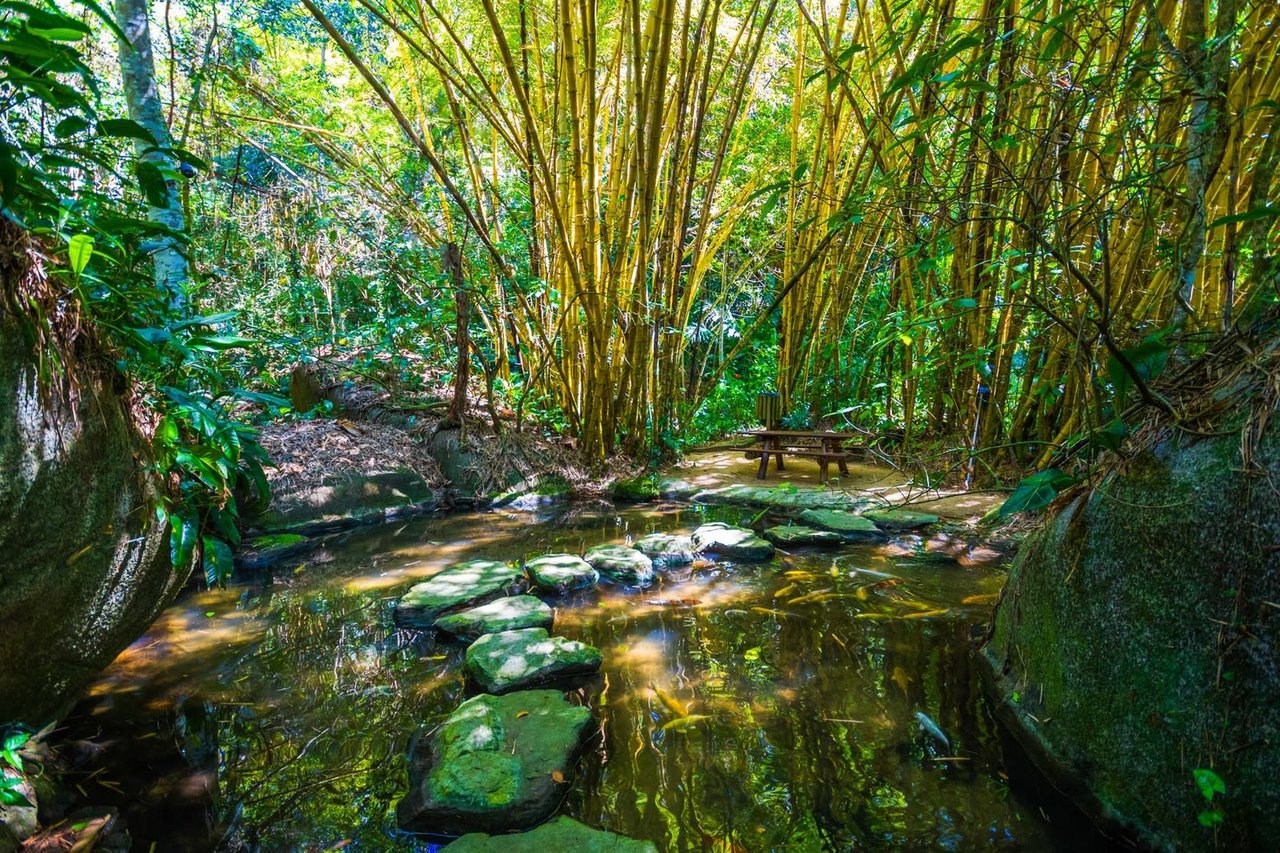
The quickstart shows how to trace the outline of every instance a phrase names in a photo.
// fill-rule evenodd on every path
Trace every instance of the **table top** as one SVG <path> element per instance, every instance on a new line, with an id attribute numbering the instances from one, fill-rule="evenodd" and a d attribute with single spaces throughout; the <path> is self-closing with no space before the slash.
<path id="1" fill-rule="evenodd" d="M 859 437 L 854 433 L 845 433 L 829 431 L 810 431 L 776 430 L 759 429 L 739 431 L 739 434 L 760 437 L 831 439 L 846 439 Z"/>

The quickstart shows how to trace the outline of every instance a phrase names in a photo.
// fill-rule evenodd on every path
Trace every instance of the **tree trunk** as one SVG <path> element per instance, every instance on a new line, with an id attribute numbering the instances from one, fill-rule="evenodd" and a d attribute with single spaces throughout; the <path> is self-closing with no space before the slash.
<path id="1" fill-rule="evenodd" d="M 439 427 L 444 430 L 463 427 L 467 400 L 467 389 L 470 371 L 469 304 L 469 297 L 464 284 L 460 249 L 455 242 L 447 242 L 442 249 L 442 269 L 453 284 L 456 307 L 456 329 L 455 340 L 458 352 L 457 368 L 455 374 L 453 399 L 447 412 Z"/>
<path id="2" fill-rule="evenodd" d="M 173 145 L 169 127 L 166 123 L 157 85 L 152 42 L 150 37 L 147 0 L 115 0 L 115 19 L 127 39 L 118 43 L 123 88 L 130 118 L 151 134 L 157 142 L 155 147 L 141 141 L 134 141 L 139 165 L 149 164 L 160 169 L 166 179 L 167 205 L 149 207 L 149 218 L 175 234 L 185 230 L 180 190 L 176 178 L 177 161 L 168 151 Z M 164 235 L 151 243 L 154 266 L 154 278 L 157 289 L 167 292 L 171 306 L 178 307 L 185 305 L 188 270 L 187 258 L 176 236 Z"/>

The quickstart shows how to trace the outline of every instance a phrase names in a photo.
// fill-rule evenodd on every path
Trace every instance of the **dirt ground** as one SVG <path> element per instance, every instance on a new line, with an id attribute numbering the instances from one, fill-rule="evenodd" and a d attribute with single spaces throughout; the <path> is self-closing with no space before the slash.
<path id="1" fill-rule="evenodd" d="M 742 451 L 725 451 L 692 454 L 666 472 L 670 476 L 678 477 L 705 488 L 717 488 L 735 484 L 755 486 L 776 486 L 785 482 L 802 489 L 827 489 L 870 493 L 894 505 L 937 515 L 947 520 L 975 522 L 1005 499 L 1005 492 L 985 491 L 931 490 L 909 483 L 907 474 L 888 465 L 849 461 L 849 475 L 841 476 L 835 466 L 831 466 L 831 476 L 826 487 L 818 483 L 819 469 L 816 460 L 794 457 L 785 458 L 786 470 L 779 472 L 771 459 L 765 481 L 757 480 L 758 460 L 746 458 Z"/>

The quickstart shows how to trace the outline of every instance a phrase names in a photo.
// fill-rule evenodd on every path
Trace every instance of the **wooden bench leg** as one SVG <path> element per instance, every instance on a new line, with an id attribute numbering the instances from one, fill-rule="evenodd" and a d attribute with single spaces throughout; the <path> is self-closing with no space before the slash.
<path id="1" fill-rule="evenodd" d="M 828 467 L 828 461 L 825 457 L 818 460 L 820 469 L 819 474 L 819 483 L 824 485 L 827 481 Z"/>
<path id="2" fill-rule="evenodd" d="M 846 458 L 842 457 L 838 461 L 839 470 L 842 475 L 849 475 L 849 470 L 847 464 Z"/>
<path id="3" fill-rule="evenodd" d="M 778 471 L 785 471 L 784 458 L 784 453 L 778 452 L 776 455 L 776 467 Z"/>
<path id="4" fill-rule="evenodd" d="M 769 462 L 769 454 L 766 447 L 766 451 L 760 453 L 760 461 L 757 474 L 757 479 L 762 480 L 766 479 L 768 462 Z"/>

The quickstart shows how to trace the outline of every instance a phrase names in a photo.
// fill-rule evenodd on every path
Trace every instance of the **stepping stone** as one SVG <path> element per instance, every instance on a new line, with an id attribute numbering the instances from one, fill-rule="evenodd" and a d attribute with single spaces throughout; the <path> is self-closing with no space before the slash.
<path id="1" fill-rule="evenodd" d="M 653 563 L 649 557 L 635 549 L 620 545 L 601 545 L 590 549 L 584 556 L 584 560 L 588 563 L 604 577 L 614 582 L 630 586 L 646 587 L 654 581 Z"/>
<path id="2" fill-rule="evenodd" d="M 507 696 L 479 695 L 463 703 L 430 738 L 416 738 L 410 752 L 410 784 L 408 793 L 397 805 L 397 821 L 404 830 L 437 834 L 500 833 L 531 829 L 554 814 L 571 785 L 579 756 L 596 726 L 587 708 L 570 704 L 559 690 L 539 690 L 513 693 Z M 546 851 L 572 848 L 547 847 Z"/>
<path id="3" fill-rule="evenodd" d="M 940 518 L 935 515 L 908 510 L 893 509 L 889 510 L 867 510 L 862 515 L 884 530 L 899 532 L 918 529 L 939 523 Z"/>
<path id="4" fill-rule="evenodd" d="M 577 853 L 657 853 L 657 847 L 650 842 L 635 840 L 606 831 L 590 828 L 563 814 L 535 829 L 520 834 L 493 836 L 481 833 L 472 833 L 461 837 L 445 848 L 448 853 L 551 853 L 555 851 L 573 851 Z"/>
<path id="5" fill-rule="evenodd" d="M 484 635 L 468 648 L 465 655 L 464 671 L 475 686 L 488 693 L 499 694 L 546 685 L 576 676 L 591 675 L 600 670 L 602 654 L 596 647 L 557 636 L 550 636 L 544 628 L 528 628 Z"/>
<path id="6" fill-rule="evenodd" d="M 811 509 L 800 512 L 798 519 L 803 525 L 839 533 L 847 539 L 880 539 L 885 536 L 873 521 L 860 515 L 844 511 L 832 510 Z"/>
<path id="7" fill-rule="evenodd" d="M 844 537 L 834 531 L 820 530 L 800 525 L 786 525 L 767 528 L 763 532 L 763 537 L 775 545 L 783 548 L 801 546 L 837 546 L 845 543 Z"/>
<path id="8" fill-rule="evenodd" d="M 496 599 L 483 605 L 440 618 L 434 626 L 437 630 L 462 639 L 474 640 L 484 635 L 525 628 L 538 628 L 551 629 L 553 617 L 552 609 L 536 597 L 524 595 Z"/>
<path id="9" fill-rule="evenodd" d="M 559 594 L 592 588 L 598 583 L 599 575 L 596 570 L 578 556 L 566 554 L 555 554 L 538 557 L 525 563 L 525 568 L 534 584 L 541 590 Z"/>
<path id="10" fill-rule="evenodd" d="M 651 559 L 655 567 L 691 564 L 695 558 L 691 540 L 687 537 L 661 533 L 653 533 L 643 537 L 634 543 L 634 548 Z"/>
<path id="11" fill-rule="evenodd" d="M 395 609 L 394 617 L 397 624 L 407 627 L 430 628 L 442 614 L 484 603 L 497 598 L 522 592 L 526 586 L 523 570 L 506 564 L 487 560 L 473 560 L 447 568 L 424 582 L 414 585 L 401 599 Z"/>
<path id="12" fill-rule="evenodd" d="M 719 522 L 714 522 L 700 526 L 694 531 L 691 538 L 695 549 L 699 552 L 712 553 L 731 558 L 746 560 L 766 560 L 771 558 L 774 552 L 773 545 L 758 536 L 750 529 L 730 525 Z"/>

